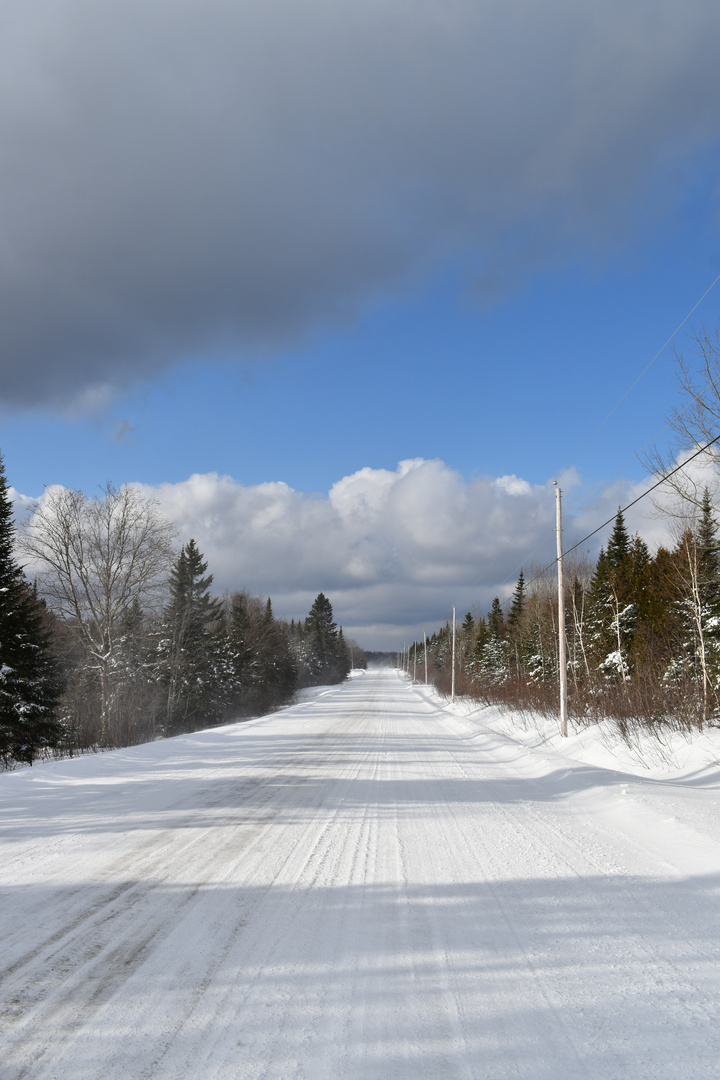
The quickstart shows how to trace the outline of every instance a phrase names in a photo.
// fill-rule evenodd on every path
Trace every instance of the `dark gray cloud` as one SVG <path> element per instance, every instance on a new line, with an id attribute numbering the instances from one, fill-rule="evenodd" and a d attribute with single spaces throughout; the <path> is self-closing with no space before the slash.
<path id="1" fill-rule="evenodd" d="M 5 0 L 0 17 L 0 351 L 4 402 L 20 404 L 102 399 L 103 394 L 182 359 L 246 349 L 260 352 L 296 341 L 324 321 L 351 317 L 369 296 L 452 251 L 470 250 L 485 271 L 488 294 L 509 276 L 508 261 L 540 263 L 581 240 L 599 240 L 622 230 L 628 207 L 655 166 L 675 166 L 720 134 L 720 86 L 715 45 L 720 38 L 720 9 L 715 0 L 501 0 L 253 0 L 44 0 L 31 4 Z"/>

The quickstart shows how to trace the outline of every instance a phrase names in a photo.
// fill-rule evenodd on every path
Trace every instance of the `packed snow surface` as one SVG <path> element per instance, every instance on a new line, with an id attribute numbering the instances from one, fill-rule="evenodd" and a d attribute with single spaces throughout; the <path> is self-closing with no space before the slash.
<path id="1" fill-rule="evenodd" d="M 484 724 L 482 710 L 455 709 L 393 670 L 367 673 L 266 718 L 126 750 L 20 770 L 0 777 L 2 841 L 0 1074 L 3 1080 L 220 1080 L 441 1080 L 715 1078 L 720 1074 L 720 904 L 720 772 L 717 765 L 651 775 L 579 761 L 531 732 Z"/>

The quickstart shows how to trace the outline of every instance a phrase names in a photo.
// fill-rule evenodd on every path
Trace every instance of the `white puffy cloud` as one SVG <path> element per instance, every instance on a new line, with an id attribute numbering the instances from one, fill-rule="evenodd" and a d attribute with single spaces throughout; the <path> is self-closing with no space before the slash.
<path id="1" fill-rule="evenodd" d="M 18 521 L 22 521 L 24 517 L 37 501 L 31 497 L 18 492 L 14 487 L 8 485 L 7 492 L 8 496 L 12 505 L 14 518 Z"/>
<path id="2" fill-rule="evenodd" d="M 278 482 L 246 487 L 218 474 L 195 475 L 183 482 L 142 489 L 158 499 L 164 512 L 176 523 L 182 539 L 194 538 L 208 559 L 218 590 L 241 588 L 271 596 L 277 613 L 286 617 L 304 617 L 318 591 L 327 592 L 346 631 L 368 647 L 397 647 L 404 640 L 434 629 L 448 615 L 454 603 L 462 612 L 477 607 L 485 613 L 494 595 L 509 596 L 521 566 L 527 571 L 551 561 L 555 553 L 555 500 L 551 489 L 531 485 L 518 477 L 464 479 L 439 460 L 402 461 L 395 471 L 365 468 L 336 482 L 327 496 L 304 494 Z M 567 548 L 650 485 L 616 484 L 575 517 L 568 502 L 564 541 Z M 639 517 L 639 512 L 627 519 L 631 529 L 663 540 L 668 533 L 663 523 Z M 608 531 L 588 545 L 596 553 Z"/>
<path id="3" fill-rule="evenodd" d="M 523 495 L 530 494 L 532 490 L 531 485 L 526 481 L 512 474 L 495 479 L 495 484 L 509 495 Z"/>
<path id="4" fill-rule="evenodd" d="M 281 481 L 245 487 L 226 475 L 196 474 L 183 482 L 139 487 L 176 526 L 180 543 L 193 538 L 207 559 L 216 591 L 243 589 L 272 597 L 275 612 L 284 618 L 304 618 L 319 590 L 327 593 L 346 632 L 368 648 L 396 648 L 437 628 L 456 606 L 461 616 L 469 609 L 484 614 L 497 594 L 504 602 L 511 594 L 521 567 L 527 576 L 554 561 L 556 550 L 554 485 L 533 485 L 516 476 L 464 478 L 439 460 L 414 459 L 401 462 L 395 470 L 364 468 L 337 481 L 326 495 L 297 492 Z M 580 476 L 574 472 L 564 476 L 564 547 L 566 551 L 616 515 L 617 509 L 644 495 L 655 481 L 650 477 L 636 485 L 620 479 L 584 503 Z M 627 511 L 626 523 L 631 534 L 639 533 L 652 549 L 674 543 L 676 522 L 665 512 L 677 510 L 670 493 L 662 488 Z M 718 463 L 696 461 L 687 468 L 699 486 L 718 481 Z M 611 524 L 580 547 L 594 558 L 610 534 Z M 9 489 L 17 518 L 26 516 L 35 500 Z"/>

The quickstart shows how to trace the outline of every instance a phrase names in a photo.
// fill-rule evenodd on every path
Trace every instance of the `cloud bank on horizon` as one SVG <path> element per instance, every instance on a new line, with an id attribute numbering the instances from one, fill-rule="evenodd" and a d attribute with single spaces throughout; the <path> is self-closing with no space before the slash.
<path id="1" fill-rule="evenodd" d="M 465 260 L 481 289 L 490 296 L 530 270 L 574 254 L 590 239 L 595 252 L 628 229 L 628 211 L 644 189 L 648 211 L 680 195 L 689 161 L 720 138 L 720 80 L 716 77 L 720 8 L 714 0 L 545 0 L 435 0 L 332 3 L 328 0 L 105 0 L 41 0 L 31 5 L 5 5 L 0 36 L 0 221 L 0 353 L 3 365 L 2 403 L 17 406 L 91 404 L 180 360 L 250 351 L 256 355 L 300 341 L 320 325 L 355 317 L 369 298 L 454 255 Z"/>
<path id="2" fill-rule="evenodd" d="M 282 482 L 243 487 L 228 476 L 194 475 L 184 482 L 142 488 L 175 524 L 183 541 L 193 536 L 208 560 L 218 590 L 244 588 L 272 597 L 277 615 L 304 618 L 318 590 L 329 594 L 340 622 L 367 647 L 396 649 L 404 638 L 435 629 L 453 607 L 486 612 L 494 595 L 510 595 L 521 567 L 527 572 L 552 560 L 555 553 L 555 502 L 552 492 L 514 476 L 495 478 L 480 476 L 467 481 L 441 461 L 416 459 L 401 462 L 395 471 L 364 468 L 335 482 L 327 496 L 298 493 Z M 639 486 L 620 481 L 580 513 L 566 516 L 566 548 L 616 512 L 620 500 L 630 500 L 650 485 L 650 480 Z M 643 517 L 641 508 L 628 516 L 628 526 L 654 545 L 668 537 L 665 523 Z M 579 481 L 573 472 L 562 479 L 569 492 Z M 605 537 L 597 537 L 589 547 L 595 553 Z"/>

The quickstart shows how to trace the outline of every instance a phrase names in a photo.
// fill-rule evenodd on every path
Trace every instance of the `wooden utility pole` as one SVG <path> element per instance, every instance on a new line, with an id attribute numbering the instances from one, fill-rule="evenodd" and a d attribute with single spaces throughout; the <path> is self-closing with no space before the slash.
<path id="1" fill-rule="evenodd" d="M 561 490 L 555 480 L 556 496 L 556 525 L 557 547 L 558 585 L 558 653 L 560 696 L 560 732 L 563 737 L 567 737 L 567 674 L 564 595 L 562 529 L 562 513 Z"/>
<path id="2" fill-rule="evenodd" d="M 456 610 L 454 605 L 453 607 L 452 638 L 452 669 L 451 692 L 451 700 L 454 704 L 455 698 L 455 667 L 456 645 Z"/>
<path id="3" fill-rule="evenodd" d="M 428 675 L 427 652 L 427 639 L 425 631 L 424 633 L 424 664 L 425 684 L 428 685 Z"/>

